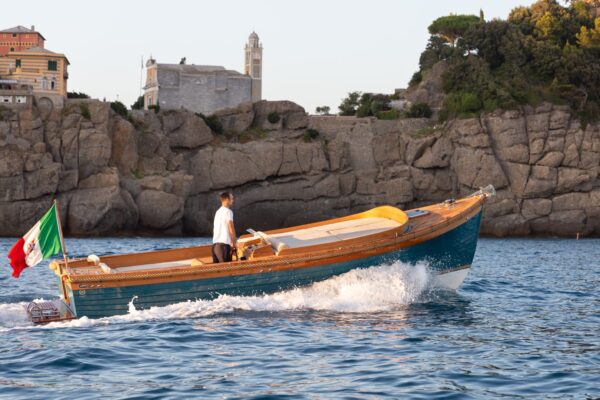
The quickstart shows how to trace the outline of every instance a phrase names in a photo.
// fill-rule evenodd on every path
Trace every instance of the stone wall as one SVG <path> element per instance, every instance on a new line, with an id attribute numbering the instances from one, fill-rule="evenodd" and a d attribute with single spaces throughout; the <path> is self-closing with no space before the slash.
<path id="1" fill-rule="evenodd" d="M 232 189 L 236 196 L 236 220 L 238 229 L 267 229 L 348 214 L 386 203 L 406 208 L 466 195 L 490 183 L 496 187 L 499 195 L 484 208 L 483 233 L 498 235 L 600 235 L 600 125 L 590 125 L 583 129 L 566 108 L 549 105 L 483 115 L 478 118 L 451 121 L 441 127 L 432 127 L 429 120 L 412 119 L 385 121 L 369 118 L 308 116 L 300 106 L 290 102 L 266 102 L 250 103 L 216 113 L 228 135 L 215 135 L 200 117 L 187 111 L 132 112 L 129 122 L 113 113 L 107 103 L 87 101 L 90 117 L 84 117 L 78 101 L 69 101 L 64 111 L 42 115 L 37 109 L 19 112 L 3 109 L 0 124 L 0 236 L 18 236 L 29 230 L 57 196 L 68 235 L 105 235 L 135 233 L 208 235 L 212 230 L 212 216 L 218 205 L 216 193 Z M 282 118 L 271 124 L 266 116 L 275 110 Z M 318 130 L 319 138 L 308 141 L 307 128 Z"/>
<path id="2" fill-rule="evenodd" d="M 252 91 L 252 78 L 233 71 L 222 70 L 188 73 L 171 68 L 162 68 L 159 63 L 158 72 L 158 81 L 160 85 L 158 92 L 158 98 L 161 109 L 179 109 L 183 108 L 208 115 L 216 111 L 251 101 Z"/>

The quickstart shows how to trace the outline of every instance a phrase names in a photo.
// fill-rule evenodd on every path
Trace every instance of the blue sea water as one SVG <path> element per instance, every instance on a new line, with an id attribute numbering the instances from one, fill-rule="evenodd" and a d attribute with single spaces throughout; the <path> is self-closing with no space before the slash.
<path id="1" fill-rule="evenodd" d="M 34 327 L 27 320 L 24 308 L 31 299 L 51 299 L 57 297 L 57 284 L 46 263 L 25 271 L 21 279 L 12 279 L 8 263 L 0 260 L 0 398 L 13 399 L 96 398 L 150 399 L 189 398 L 319 399 L 324 398 L 370 399 L 386 398 L 449 399 L 522 398 L 591 399 L 600 398 L 600 240 L 516 239 L 480 239 L 473 267 L 463 286 L 456 292 L 432 289 L 426 266 L 410 266 L 397 263 L 375 266 L 292 291 L 256 297 L 222 297 L 212 301 L 196 301 L 142 311 L 132 308 L 128 315 L 95 320 L 85 319 Z M 129 239 L 66 239 L 73 256 L 141 251 L 194 245 L 206 239 L 183 238 L 175 239 L 137 238 Z M 0 254 L 6 254 L 14 239 L 0 239 Z"/>

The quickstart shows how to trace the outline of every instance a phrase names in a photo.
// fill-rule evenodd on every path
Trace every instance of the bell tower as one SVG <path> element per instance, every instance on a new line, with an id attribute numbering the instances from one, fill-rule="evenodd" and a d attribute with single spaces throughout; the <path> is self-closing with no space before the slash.
<path id="1" fill-rule="evenodd" d="M 255 102 L 262 100 L 262 44 L 260 43 L 258 35 L 253 31 L 248 38 L 248 42 L 245 47 L 245 60 L 244 73 L 252 78 L 252 101 Z"/>

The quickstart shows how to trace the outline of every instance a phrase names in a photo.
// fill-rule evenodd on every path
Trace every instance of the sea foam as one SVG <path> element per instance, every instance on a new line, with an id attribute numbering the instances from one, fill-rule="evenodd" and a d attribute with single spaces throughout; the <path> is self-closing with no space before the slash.
<path id="1" fill-rule="evenodd" d="M 431 282 L 431 276 L 425 264 L 409 265 L 397 262 L 364 269 L 358 269 L 309 286 L 278 293 L 256 296 L 236 296 L 222 295 L 213 300 L 200 300 L 183 302 L 162 307 L 154 307 L 144 310 L 138 310 L 135 306 L 136 297 L 130 300 L 128 314 L 97 319 L 90 319 L 86 317 L 64 322 L 58 322 L 37 326 L 35 328 L 49 329 L 67 327 L 88 327 L 98 325 L 128 323 L 155 320 L 165 320 L 204 317 L 238 310 L 257 311 L 316 310 L 324 311 L 361 313 L 385 311 L 418 301 Z M 0 331 L 33 328 L 27 317 L 25 309 L 28 303 L 0 304 Z"/>

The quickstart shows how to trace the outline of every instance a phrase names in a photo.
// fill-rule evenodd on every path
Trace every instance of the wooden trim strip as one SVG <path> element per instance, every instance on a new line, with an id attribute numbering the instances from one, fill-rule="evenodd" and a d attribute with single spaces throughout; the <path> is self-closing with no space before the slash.
<path id="1" fill-rule="evenodd" d="M 382 254 L 403 248 L 415 245 L 443 234 L 461 225 L 481 211 L 483 199 L 478 197 L 475 201 L 465 202 L 465 208 L 452 217 L 435 225 L 418 229 L 404 234 L 400 234 L 388 231 L 369 237 L 362 237 L 359 241 L 349 240 L 344 243 L 336 243 L 332 246 L 323 246 L 319 249 L 309 253 L 293 254 L 282 256 L 271 256 L 253 261 L 234 262 L 225 264 L 210 264 L 194 267 L 186 267 L 137 272 L 125 272 L 112 274 L 94 275 L 70 275 L 67 282 L 74 290 L 91 287 L 85 283 L 97 283 L 96 287 L 115 287 L 161 283 L 219 277 L 233 276 L 299 268 L 306 268 L 354 260 Z"/>

